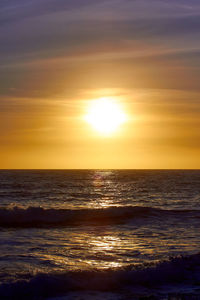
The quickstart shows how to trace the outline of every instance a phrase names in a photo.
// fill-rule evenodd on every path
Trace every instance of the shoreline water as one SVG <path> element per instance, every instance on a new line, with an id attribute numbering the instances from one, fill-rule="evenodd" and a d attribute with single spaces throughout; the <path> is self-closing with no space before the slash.
<path id="1" fill-rule="evenodd" d="M 83 270 L 59 273 L 47 274 L 38 274 L 29 279 L 19 280 L 15 282 L 0 284 L 0 295 L 1 299 L 38 299 L 41 297 L 45 299 L 50 299 L 50 297 L 67 297 L 68 294 L 72 295 L 76 294 L 78 298 L 83 293 L 92 293 L 99 297 L 102 294 L 108 294 L 108 298 L 111 294 L 122 295 L 131 295 L 136 299 L 153 296 L 155 298 L 145 298 L 148 299 L 166 299 L 163 297 L 177 297 L 191 295 L 194 297 L 200 297 L 200 253 L 190 256 L 171 258 L 170 260 L 151 265 L 146 265 L 142 267 L 130 266 L 126 268 L 121 268 L 102 270 Z"/>
<path id="2" fill-rule="evenodd" d="M 1 241 L 0 250 L 0 299 L 49 299 L 53 300 L 86 299 L 102 299 L 106 300 L 121 299 L 146 299 L 171 300 L 200 299 L 200 256 L 199 252 L 200 236 L 199 230 L 200 226 L 200 171 L 117 171 L 79 171 L 0 171 L 0 237 Z"/>

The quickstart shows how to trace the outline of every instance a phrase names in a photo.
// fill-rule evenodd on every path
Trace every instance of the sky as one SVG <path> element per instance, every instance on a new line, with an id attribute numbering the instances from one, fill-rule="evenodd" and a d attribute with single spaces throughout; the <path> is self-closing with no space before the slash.
<path id="1" fill-rule="evenodd" d="M 97 168 L 150 169 L 200 169 L 200 0 L 194 0 L 34 0 L 0 0 L 0 169 L 11 169 L 41 168 L 50 169 Z M 122 106 L 128 120 L 113 134 L 109 136 L 101 135 L 83 119 L 91 102 L 102 97 L 107 97 L 115 100 Z"/>

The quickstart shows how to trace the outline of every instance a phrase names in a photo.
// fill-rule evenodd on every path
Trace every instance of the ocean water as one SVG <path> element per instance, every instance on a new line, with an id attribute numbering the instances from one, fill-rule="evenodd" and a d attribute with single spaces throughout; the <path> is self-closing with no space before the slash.
<path id="1" fill-rule="evenodd" d="M 0 299 L 63 299 L 191 299 L 200 299 L 200 171 L 188 170 L 77 170 L 36 170 L 32 171 L 2 170 L 0 176 Z"/>

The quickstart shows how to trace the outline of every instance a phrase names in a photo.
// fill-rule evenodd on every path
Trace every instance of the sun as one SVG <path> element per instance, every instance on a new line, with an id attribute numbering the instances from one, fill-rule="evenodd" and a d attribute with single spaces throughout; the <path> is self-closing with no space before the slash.
<path id="1" fill-rule="evenodd" d="M 126 121 L 126 115 L 123 110 L 119 102 L 112 98 L 100 98 L 94 100 L 89 104 L 88 111 L 85 117 L 85 119 L 94 129 L 100 133 L 100 134 L 109 136 L 110 135 L 117 131 L 117 130 L 120 126 L 122 124 Z"/>

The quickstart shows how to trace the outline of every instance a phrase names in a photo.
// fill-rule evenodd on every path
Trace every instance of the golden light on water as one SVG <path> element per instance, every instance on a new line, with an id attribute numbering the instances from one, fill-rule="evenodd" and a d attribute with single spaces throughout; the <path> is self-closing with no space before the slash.
<path id="1" fill-rule="evenodd" d="M 114 133 L 127 119 L 127 117 L 120 104 L 115 99 L 104 97 L 106 98 L 101 98 L 93 100 L 89 105 L 87 114 L 86 114 L 85 118 L 86 122 L 90 124 L 94 129 L 102 135 L 107 136 L 108 136 Z"/>

